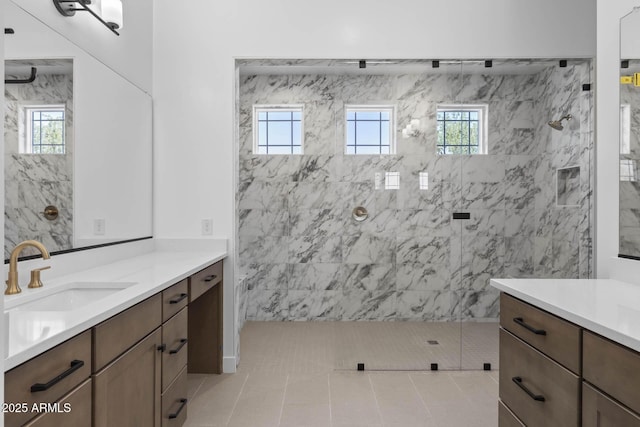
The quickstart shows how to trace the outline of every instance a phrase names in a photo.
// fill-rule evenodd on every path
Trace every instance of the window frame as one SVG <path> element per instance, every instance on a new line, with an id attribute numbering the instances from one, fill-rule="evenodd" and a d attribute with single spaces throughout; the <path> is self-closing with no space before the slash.
<path id="1" fill-rule="evenodd" d="M 488 154 L 488 104 L 438 104 L 436 107 L 436 148 L 436 155 L 484 155 Z M 438 144 L 438 112 L 478 112 L 478 153 L 467 153 L 463 154 L 449 153 L 439 153 L 438 149 L 442 146 Z M 471 147 L 468 145 L 462 145 L 464 146 Z M 445 148 L 449 145 L 445 144 Z"/>
<path id="2" fill-rule="evenodd" d="M 269 156 L 288 155 L 300 155 L 304 154 L 304 137 L 305 133 L 304 126 L 304 104 L 253 104 L 253 155 L 265 155 Z M 300 153 L 260 153 L 259 150 L 261 146 L 259 144 L 259 113 L 264 112 L 279 112 L 291 111 L 292 112 L 300 112 Z M 290 146 L 292 149 L 298 145 L 293 145 L 293 139 L 292 137 Z M 286 147 L 288 146 L 282 145 L 279 147 Z M 266 147 L 268 152 L 269 144 Z M 289 122 L 294 123 L 293 119 Z"/>
<path id="3" fill-rule="evenodd" d="M 20 148 L 19 152 L 22 154 L 47 155 L 47 154 L 56 155 L 65 155 L 67 152 L 67 111 L 65 103 L 56 103 L 54 104 L 35 104 L 23 105 L 20 107 L 22 111 L 24 123 L 24 139 L 20 143 Z M 33 135 L 33 112 L 37 111 L 62 111 L 63 115 L 62 138 L 62 144 L 48 144 L 45 146 L 62 146 L 62 153 L 50 153 L 34 152 Z"/>
<path id="4" fill-rule="evenodd" d="M 344 155 L 365 156 L 369 155 L 378 156 L 394 155 L 397 153 L 396 134 L 396 111 L 397 109 L 395 104 L 378 104 L 374 105 L 352 104 L 344 104 Z M 357 150 L 358 145 L 356 139 L 354 147 L 354 153 L 349 153 L 348 150 L 349 146 L 348 141 L 348 129 L 349 121 L 348 116 L 350 112 L 389 112 L 389 153 L 358 153 Z M 379 144 L 378 147 L 386 147 L 386 145 Z M 371 146 L 375 147 L 375 145 L 367 145 L 365 146 Z"/>

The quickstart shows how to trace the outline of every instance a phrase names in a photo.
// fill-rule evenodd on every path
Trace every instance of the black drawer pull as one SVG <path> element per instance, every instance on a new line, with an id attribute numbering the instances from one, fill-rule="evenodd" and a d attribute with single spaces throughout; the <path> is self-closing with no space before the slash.
<path id="1" fill-rule="evenodd" d="M 513 319 L 513 321 L 521 326 L 534 333 L 534 334 L 546 336 L 546 331 L 541 329 L 537 329 L 532 326 L 525 323 L 523 319 L 524 318 L 518 317 Z"/>
<path id="2" fill-rule="evenodd" d="M 170 413 L 168 416 L 169 419 L 173 419 L 177 418 L 182 410 L 183 410 L 187 403 L 187 399 L 185 398 L 183 398 L 178 401 L 181 403 L 181 404 L 177 411 L 174 413 Z"/>
<path id="3" fill-rule="evenodd" d="M 169 354 L 177 354 L 184 346 L 187 342 L 188 341 L 186 338 L 180 340 L 180 345 L 175 349 L 169 351 Z"/>
<path id="4" fill-rule="evenodd" d="M 520 377 L 513 377 L 512 380 L 519 387 L 529 395 L 532 399 L 536 401 L 545 402 L 545 397 L 541 395 L 537 395 L 530 391 L 522 382 L 522 378 Z"/>
<path id="5" fill-rule="evenodd" d="M 205 277 L 203 280 L 205 282 L 210 282 L 216 279 L 217 277 L 217 275 L 213 274 L 215 275 L 210 275 Z"/>
<path id="6" fill-rule="evenodd" d="M 79 369 L 84 366 L 84 362 L 80 360 L 74 360 L 70 362 L 70 368 L 65 371 L 54 378 L 45 384 L 41 383 L 36 383 L 32 385 L 30 390 L 32 393 L 39 392 L 47 390 L 59 382 Z"/>
<path id="7" fill-rule="evenodd" d="M 168 302 L 171 304 L 177 304 L 181 301 L 188 297 L 188 294 L 186 293 L 181 293 L 180 296 L 174 299 L 172 299 Z"/>
<path id="8" fill-rule="evenodd" d="M 162 345 L 158 345 L 157 350 L 161 352 L 164 352 L 166 349 L 166 344 L 160 344 Z"/>

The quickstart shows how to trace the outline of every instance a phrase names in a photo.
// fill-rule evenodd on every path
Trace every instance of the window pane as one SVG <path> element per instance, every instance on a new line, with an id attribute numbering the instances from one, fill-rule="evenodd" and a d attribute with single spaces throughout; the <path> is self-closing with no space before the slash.
<path id="1" fill-rule="evenodd" d="M 358 145 L 364 144 L 365 145 L 380 145 L 380 129 L 379 122 L 361 122 L 356 122 L 357 142 Z"/>
<path id="2" fill-rule="evenodd" d="M 347 120 L 355 120 L 355 112 L 353 111 L 348 111 L 347 114 Z"/>
<path id="3" fill-rule="evenodd" d="M 462 122 L 460 128 L 461 126 L 461 144 L 465 145 L 469 144 L 469 127 L 468 122 Z"/>
<path id="4" fill-rule="evenodd" d="M 292 115 L 291 111 L 269 111 L 267 116 L 268 120 L 286 120 L 290 121 L 292 117 Z"/>
<path id="5" fill-rule="evenodd" d="M 292 134 L 293 138 L 292 143 L 293 145 L 300 146 L 301 144 L 301 122 L 292 122 Z"/>
<path id="6" fill-rule="evenodd" d="M 437 120 L 444 120 L 444 112 L 442 111 L 438 111 L 437 114 Z"/>
<path id="7" fill-rule="evenodd" d="M 388 146 L 382 146 L 380 149 L 379 153 L 382 154 L 390 154 L 390 147 Z"/>
<path id="8" fill-rule="evenodd" d="M 459 145 L 461 142 L 461 122 L 447 122 L 445 125 L 445 141 L 447 145 Z"/>
<path id="9" fill-rule="evenodd" d="M 444 145 L 444 123 L 440 121 L 437 124 L 437 144 L 440 145 Z"/>
<path id="10" fill-rule="evenodd" d="M 471 144 L 476 145 L 478 145 L 479 139 L 479 131 L 479 126 L 477 122 L 471 122 L 470 125 L 470 132 L 471 130 L 470 136 L 470 140 Z"/>
<path id="11" fill-rule="evenodd" d="M 463 120 L 467 120 L 468 122 L 469 118 L 469 113 L 468 111 L 464 111 L 462 112 L 461 113 L 461 119 Z"/>
<path id="12" fill-rule="evenodd" d="M 382 111 L 381 114 L 381 120 L 390 120 L 390 113 L 387 111 Z"/>
<path id="13" fill-rule="evenodd" d="M 357 149 L 357 153 L 360 154 L 381 154 L 381 150 L 379 146 L 358 146 Z"/>
<path id="14" fill-rule="evenodd" d="M 293 120 L 301 120 L 301 112 L 299 111 L 294 111 L 293 110 L 292 115 Z"/>
<path id="15" fill-rule="evenodd" d="M 291 122 L 273 122 L 269 121 L 268 134 L 268 141 L 269 145 L 291 145 Z"/>
<path id="16" fill-rule="evenodd" d="M 259 145 L 263 146 L 267 144 L 267 123 L 265 122 L 260 122 L 258 125 L 258 145 Z"/>
<path id="17" fill-rule="evenodd" d="M 384 121 L 380 123 L 381 132 L 381 136 L 380 140 L 382 145 L 389 145 L 390 141 L 390 126 L 388 121 Z"/>
<path id="18" fill-rule="evenodd" d="M 285 147 L 275 146 L 269 146 L 268 150 L 269 154 L 292 154 L 292 148 L 291 146 Z"/>
<path id="19" fill-rule="evenodd" d="M 459 120 L 461 119 L 461 115 L 460 112 L 456 111 L 448 111 L 446 112 L 445 113 L 445 119 L 448 120 Z"/>
<path id="20" fill-rule="evenodd" d="M 469 113 L 470 115 L 470 119 L 473 120 L 479 120 L 479 115 L 477 111 L 473 111 Z"/>
<path id="21" fill-rule="evenodd" d="M 258 119 L 261 120 L 266 120 L 267 118 L 267 112 L 263 111 L 259 111 L 258 114 Z"/>
<path id="22" fill-rule="evenodd" d="M 472 146 L 470 149 L 470 154 L 479 154 L 479 151 L 477 146 Z"/>
<path id="23" fill-rule="evenodd" d="M 359 120 L 380 120 L 380 112 L 378 111 L 357 111 L 356 114 L 356 119 Z"/>
<path id="24" fill-rule="evenodd" d="M 64 115 L 62 111 L 42 111 L 41 116 L 43 120 L 62 120 L 64 119 Z"/>
<path id="25" fill-rule="evenodd" d="M 355 154 L 355 147 L 353 146 L 347 146 L 346 149 L 346 153 L 349 154 Z"/>
<path id="26" fill-rule="evenodd" d="M 294 146 L 296 147 L 292 147 L 292 154 L 302 154 L 302 147 L 300 146 Z"/>
<path id="27" fill-rule="evenodd" d="M 267 154 L 267 148 L 263 146 L 259 146 L 261 147 L 258 147 L 257 154 Z"/>

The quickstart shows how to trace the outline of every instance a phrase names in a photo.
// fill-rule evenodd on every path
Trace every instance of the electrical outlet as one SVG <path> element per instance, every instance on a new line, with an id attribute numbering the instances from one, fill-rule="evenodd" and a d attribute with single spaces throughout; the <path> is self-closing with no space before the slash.
<path id="1" fill-rule="evenodd" d="M 212 219 L 202 219 L 202 235 L 212 235 Z"/>
<path id="2" fill-rule="evenodd" d="M 105 223 L 105 219 L 94 219 L 93 227 L 94 229 L 94 235 L 104 235 L 105 233 L 105 227 L 106 227 Z"/>

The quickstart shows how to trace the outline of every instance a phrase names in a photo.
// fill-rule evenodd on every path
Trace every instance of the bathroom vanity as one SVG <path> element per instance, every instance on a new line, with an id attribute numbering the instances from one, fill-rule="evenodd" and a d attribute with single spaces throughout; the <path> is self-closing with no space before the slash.
<path id="1" fill-rule="evenodd" d="M 5 426 L 91 425 L 96 426 L 182 426 L 187 416 L 187 372 L 220 373 L 222 360 L 222 260 L 227 253 L 209 254 L 185 252 L 155 252 L 56 280 L 39 291 L 45 295 L 39 299 L 37 291 L 5 298 L 5 318 L 8 324 L 8 356 L 5 362 Z M 69 280 L 78 288 L 84 283 L 87 289 L 117 290 L 93 301 L 88 301 L 81 307 L 35 310 L 56 296 L 69 291 L 65 285 Z"/>
<path id="2" fill-rule="evenodd" d="M 493 279 L 490 284 L 501 291 L 499 423 L 500 427 L 529 425 L 596 426 L 640 426 L 640 391 L 637 386 L 640 377 L 640 286 L 614 280 L 546 279 Z"/>

